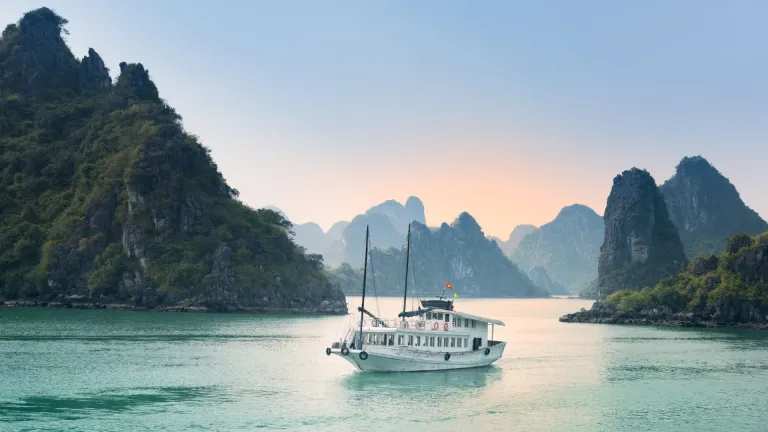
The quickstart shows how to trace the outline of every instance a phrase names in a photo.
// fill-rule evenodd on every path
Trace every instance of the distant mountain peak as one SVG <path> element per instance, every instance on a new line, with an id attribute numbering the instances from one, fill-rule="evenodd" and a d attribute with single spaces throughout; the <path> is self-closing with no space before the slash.
<path id="1" fill-rule="evenodd" d="M 687 257 L 692 258 L 701 253 L 718 253 L 722 251 L 728 238 L 735 233 L 744 233 L 755 235 L 768 230 L 768 224 L 753 210 L 745 204 L 735 186 L 708 161 L 700 156 L 684 157 L 677 166 L 675 174 L 660 187 L 672 221 L 679 231 Z"/>
<path id="2" fill-rule="evenodd" d="M 145 69 L 141 63 L 133 64 L 129 64 L 122 62 L 119 64 L 121 72 L 118 78 L 116 86 L 117 90 L 125 92 L 130 95 L 143 100 L 156 101 L 160 100 L 158 90 L 154 83 L 149 76 L 149 70 Z"/>
<path id="3" fill-rule="evenodd" d="M 407 198 L 405 205 L 407 207 L 414 205 L 422 206 L 423 208 L 423 203 L 420 198 L 419 198 L 415 196 L 411 196 Z"/>
<path id="4" fill-rule="evenodd" d="M 575 215 L 583 215 L 600 217 L 593 209 L 585 205 L 576 203 L 562 208 L 558 214 L 555 219 L 571 217 Z"/>
<path id="5" fill-rule="evenodd" d="M 43 94 L 49 92 L 76 91 L 78 86 L 78 62 L 62 37 L 62 33 L 66 33 L 64 26 L 69 22 L 48 8 L 43 7 L 24 14 L 18 25 L 12 24 L 4 29 L 0 46 L 0 69 L 2 73 L 3 86 L 16 92 L 24 94 Z"/>
<path id="6" fill-rule="evenodd" d="M 515 227 L 508 237 L 507 242 L 514 241 L 520 242 L 524 236 L 538 229 L 535 225 L 529 224 L 520 224 Z M 515 237 L 521 234 L 523 235 L 519 238 Z"/>
<path id="7" fill-rule="evenodd" d="M 712 170 L 717 172 L 716 168 L 706 159 L 703 157 L 698 155 L 696 156 L 687 156 L 682 159 L 679 163 L 676 168 L 676 172 L 683 173 L 687 169 L 705 169 Z"/>
<path id="8" fill-rule="evenodd" d="M 522 237 L 510 256 L 523 270 L 529 271 L 537 267 L 545 269 L 552 281 L 563 285 L 572 292 L 578 292 L 591 280 L 597 276 L 597 262 L 603 238 L 604 225 L 603 220 L 593 209 L 581 204 L 574 204 L 562 208 L 552 221 L 532 230 Z M 546 280 L 538 269 L 533 275 L 541 283 L 545 284 Z M 513 233 L 517 232 L 517 227 Z"/>
<path id="9" fill-rule="evenodd" d="M 450 226 L 454 228 L 466 233 L 482 232 L 482 229 L 476 219 L 467 212 L 462 212 Z"/>

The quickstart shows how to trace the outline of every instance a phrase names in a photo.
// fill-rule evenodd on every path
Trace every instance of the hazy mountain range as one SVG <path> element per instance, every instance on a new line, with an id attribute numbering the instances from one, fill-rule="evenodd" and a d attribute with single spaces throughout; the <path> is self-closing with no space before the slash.
<path id="1" fill-rule="evenodd" d="M 506 240 L 495 237 L 487 237 L 519 268 L 520 272 L 537 285 L 553 294 L 578 293 L 590 286 L 594 290 L 597 285 L 601 248 L 608 250 L 616 245 L 613 238 L 623 236 L 606 229 L 604 219 L 588 206 L 575 204 L 563 208 L 552 221 L 537 228 L 533 225 L 520 225 L 514 228 Z M 702 157 L 688 157 L 681 161 L 674 176 L 658 188 L 658 198 L 664 202 L 667 217 L 678 231 L 681 243 L 689 260 L 698 253 L 721 250 L 730 235 L 741 232 L 753 235 L 768 230 L 768 225 L 752 210 L 744 204 L 734 186 Z M 328 265 L 335 267 L 346 261 L 355 269 L 362 264 L 362 249 L 365 224 L 371 225 L 373 247 L 382 251 L 390 248 L 403 249 L 406 230 L 409 220 L 424 224 L 424 205 L 417 197 L 410 197 L 404 205 L 392 200 L 380 204 L 353 218 L 351 223 L 339 222 L 325 234 L 316 224 L 308 223 L 295 226 L 296 240 L 310 252 L 324 254 Z M 643 247 L 635 239 L 635 255 Z M 630 203 L 633 208 L 646 204 Z M 433 232 L 441 231 L 441 227 L 429 229 Z M 608 230 L 608 245 L 604 242 Z M 611 220 L 617 219 L 612 212 Z"/>

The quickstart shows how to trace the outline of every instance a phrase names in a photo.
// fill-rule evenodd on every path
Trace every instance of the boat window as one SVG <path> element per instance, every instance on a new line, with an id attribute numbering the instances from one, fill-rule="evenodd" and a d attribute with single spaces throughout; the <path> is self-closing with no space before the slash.
<path id="1" fill-rule="evenodd" d="M 398 335 L 397 341 L 397 345 L 400 346 L 404 345 L 404 335 Z"/>
<path id="2" fill-rule="evenodd" d="M 464 338 L 464 348 L 468 348 L 468 338 Z"/>
<path id="3" fill-rule="evenodd" d="M 394 346 L 394 334 L 390 334 L 389 337 L 389 344 L 390 346 Z"/>
<path id="4" fill-rule="evenodd" d="M 444 346 L 447 347 L 449 346 L 449 339 L 450 338 L 446 337 L 444 339 Z"/>
<path id="5" fill-rule="evenodd" d="M 464 322 L 464 327 L 469 327 L 469 319 L 465 319 Z"/>
<path id="6" fill-rule="evenodd" d="M 442 343 L 441 338 L 438 338 L 437 341 L 437 345 L 438 347 L 442 347 Z"/>
<path id="7" fill-rule="evenodd" d="M 475 328 L 476 327 L 476 323 L 475 320 L 472 320 L 471 325 L 472 328 Z"/>
<path id="8" fill-rule="evenodd" d="M 435 345 L 435 337 L 429 337 L 429 345 L 430 347 L 434 347 Z"/>
<path id="9" fill-rule="evenodd" d="M 416 341 L 415 346 L 421 346 L 421 336 L 416 336 Z"/>
<path id="10" fill-rule="evenodd" d="M 445 314 L 445 322 L 449 322 L 449 320 L 450 314 Z"/>
<path id="11" fill-rule="evenodd" d="M 437 313 L 437 318 L 438 320 L 442 320 L 443 318 L 443 313 Z"/>
<path id="12" fill-rule="evenodd" d="M 413 345 L 413 337 L 414 336 L 410 335 L 408 337 L 408 345 L 411 346 Z"/>
<path id="13" fill-rule="evenodd" d="M 461 323 L 462 319 L 460 318 L 456 318 L 455 321 L 454 326 L 457 327 L 461 327 Z"/>
<path id="14" fill-rule="evenodd" d="M 452 337 L 450 343 L 450 347 L 454 348 L 455 346 L 455 338 Z"/>

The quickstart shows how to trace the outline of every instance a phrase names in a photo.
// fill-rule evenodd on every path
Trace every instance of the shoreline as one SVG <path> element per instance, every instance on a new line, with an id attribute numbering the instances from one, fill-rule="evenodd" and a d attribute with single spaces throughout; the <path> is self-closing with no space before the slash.
<path id="1" fill-rule="evenodd" d="M 698 316 L 691 313 L 665 313 L 654 310 L 641 312 L 619 312 L 606 307 L 595 304 L 591 310 L 584 310 L 564 315 L 559 318 L 559 322 L 570 323 L 621 325 L 650 326 L 686 328 L 708 328 L 735 329 L 768 330 L 768 322 L 732 322 L 720 320 L 710 317 Z"/>
<path id="2" fill-rule="evenodd" d="M 329 303 L 325 305 L 321 304 L 316 307 L 296 308 L 252 307 L 228 307 L 224 310 L 217 310 L 202 306 L 165 306 L 150 308 L 123 303 L 57 302 L 50 302 L 26 300 L 20 300 L 4 301 L 0 300 L 0 309 L 7 308 L 69 309 L 88 310 L 100 310 L 150 312 L 204 313 L 221 314 L 252 314 L 275 315 L 281 314 L 290 315 L 318 315 L 341 316 L 350 314 L 348 309 Z"/>

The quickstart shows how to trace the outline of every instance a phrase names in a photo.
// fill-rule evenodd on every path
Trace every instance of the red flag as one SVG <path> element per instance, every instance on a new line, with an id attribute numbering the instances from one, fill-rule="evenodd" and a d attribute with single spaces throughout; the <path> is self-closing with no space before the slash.
<path id="1" fill-rule="evenodd" d="M 447 282 L 446 284 L 446 288 L 448 289 L 452 289 L 452 286 L 450 282 Z"/>

